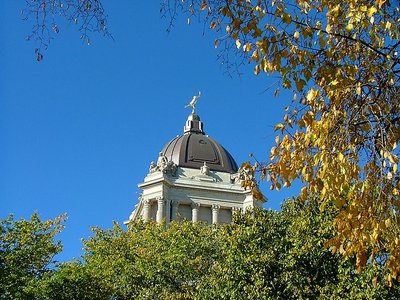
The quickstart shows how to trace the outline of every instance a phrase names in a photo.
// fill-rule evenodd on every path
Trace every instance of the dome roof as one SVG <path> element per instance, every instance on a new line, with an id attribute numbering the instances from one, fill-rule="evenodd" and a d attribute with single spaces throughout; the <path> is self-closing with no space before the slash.
<path id="1" fill-rule="evenodd" d="M 197 114 L 193 113 L 189 115 L 184 128 L 184 133 L 182 136 L 178 136 L 167 143 L 162 150 L 161 153 L 167 157 L 169 161 L 173 161 L 177 165 L 181 167 L 195 168 L 197 169 L 201 167 L 205 164 L 211 169 L 209 170 L 233 173 L 237 172 L 238 167 L 235 161 L 228 151 L 213 139 L 206 135 L 203 130 L 203 124 Z"/>

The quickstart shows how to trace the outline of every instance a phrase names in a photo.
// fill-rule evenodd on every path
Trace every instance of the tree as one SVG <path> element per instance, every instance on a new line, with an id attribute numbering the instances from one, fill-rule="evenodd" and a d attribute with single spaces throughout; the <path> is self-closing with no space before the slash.
<path id="1" fill-rule="evenodd" d="M 85 253 L 80 260 L 63 263 L 56 271 L 49 273 L 39 281 L 36 295 L 37 299 L 201 299 L 333 299 L 339 298 L 356 299 L 398 299 L 400 295 L 400 283 L 394 282 L 392 287 L 386 287 L 385 270 L 379 262 L 369 262 L 361 274 L 354 272 L 356 261 L 354 254 L 348 259 L 323 247 L 334 234 L 333 220 L 336 214 L 336 208 L 330 207 L 325 214 L 319 214 L 318 204 L 314 201 L 303 201 L 299 199 L 286 200 L 280 212 L 258 209 L 241 214 L 235 214 L 233 224 L 218 225 L 194 224 L 190 222 L 172 222 L 169 228 L 153 223 L 132 223 L 127 231 L 123 230 L 116 224 L 110 230 L 94 229 L 94 236 L 84 242 Z"/>
<path id="2" fill-rule="evenodd" d="M 371 261 L 382 259 L 388 271 L 387 278 L 389 283 L 394 279 L 400 280 L 400 203 L 399 199 L 400 179 L 398 170 L 400 130 L 400 49 L 399 34 L 400 8 L 386 0 L 313 1 L 306 0 L 163 0 L 162 11 L 173 21 L 180 9 L 191 18 L 198 17 L 223 36 L 216 39 L 215 46 L 225 42 L 227 51 L 233 47 L 241 59 L 248 59 L 254 66 L 254 74 L 279 74 L 282 87 L 293 91 L 293 98 L 281 123 L 275 127 L 278 132 L 276 146 L 271 149 L 270 164 L 256 166 L 261 172 L 261 177 L 271 180 L 271 188 L 279 190 L 283 187 L 290 187 L 295 180 L 301 180 L 304 184 L 301 194 L 302 199 L 307 199 L 310 194 L 319 196 L 316 200 L 322 212 L 330 206 L 338 207 L 335 223 L 336 233 L 328 244 L 331 249 L 349 257 L 355 254 L 357 258 L 357 268 L 359 272 Z M 84 29 L 88 20 L 96 20 L 94 28 L 106 33 L 104 13 L 100 0 L 67 0 L 60 3 L 71 3 L 72 11 L 82 17 Z M 54 16 L 60 2 L 52 0 L 32 1 L 33 9 L 27 4 L 34 16 Z M 44 24 L 39 22 L 39 34 L 50 32 Z M 377 257 L 378 253 L 388 253 L 385 258 Z"/>
<path id="3" fill-rule="evenodd" d="M 400 295 L 400 285 L 396 282 L 392 288 L 387 287 L 384 275 L 385 271 L 382 265 L 369 262 L 364 273 L 358 274 L 354 272 L 355 262 L 354 256 L 348 259 L 325 248 L 325 244 L 334 234 L 333 220 L 336 208 L 327 209 L 326 214 L 319 214 L 319 207 L 315 201 L 303 201 L 299 199 L 286 200 L 280 213 L 268 210 L 258 210 L 236 215 L 234 224 L 220 228 L 218 241 L 221 259 L 216 261 L 200 292 L 200 299 L 364 299 L 397 299 Z"/>
<path id="4" fill-rule="evenodd" d="M 54 256 L 61 251 L 62 247 L 60 241 L 54 242 L 55 235 L 61 231 L 66 216 L 62 215 L 52 220 L 41 221 L 38 214 L 34 213 L 29 220 L 15 220 L 13 215 L 9 215 L 7 219 L 0 220 L 0 299 L 33 299 L 37 289 L 37 285 L 41 279 L 55 267 L 55 263 Z"/>
<path id="5" fill-rule="evenodd" d="M 194 299 L 198 288 L 209 271 L 215 259 L 219 254 L 214 241 L 215 232 L 213 227 L 189 222 L 173 223 L 168 229 L 155 223 L 139 223 L 131 224 L 126 232 L 116 223 L 112 229 L 106 230 L 94 228 L 94 236 L 83 243 L 85 252 L 80 261 L 64 263 L 60 269 L 42 282 L 42 299 L 54 299 L 54 295 L 60 295 L 60 299 Z"/>
<path id="6" fill-rule="evenodd" d="M 70 262 L 66 262 L 61 264 L 58 269 L 53 272 L 49 273 L 42 277 L 35 291 L 36 299 L 47 300 L 57 299 L 62 300 L 70 300 L 74 299 L 85 300 L 109 300 L 112 293 L 111 288 L 105 284 L 102 278 L 86 265 L 78 261 L 74 261 Z"/>
<path id="7" fill-rule="evenodd" d="M 103 36 L 112 37 L 107 26 L 107 16 L 100 0 L 34 0 L 32 1 L 25 1 L 25 6 L 21 12 L 24 20 L 28 20 L 33 22 L 32 31 L 26 38 L 28 40 L 34 40 L 37 45 L 35 50 L 36 58 L 40 62 L 43 58 L 43 51 L 47 49 L 54 36 L 60 32 L 61 28 L 65 21 L 76 24 L 79 27 L 80 37 L 85 43 L 90 44 L 90 35 L 95 32 L 102 34 Z"/>
<path id="8" fill-rule="evenodd" d="M 229 52 L 232 44 L 240 58 L 247 57 L 254 66 L 254 74 L 279 74 L 282 87 L 293 91 L 293 98 L 281 123 L 274 128 L 279 132 L 270 155 L 271 163 L 256 166 L 261 172 L 261 177 L 271 180 L 271 188 L 279 190 L 283 186 L 289 188 L 294 180 L 299 179 L 305 184 L 300 194 L 303 200 L 311 194 L 320 196 L 315 200 L 323 213 L 330 205 L 339 208 L 335 219 L 336 235 L 330 240 L 329 247 L 346 256 L 356 255 L 358 272 L 362 270 L 379 253 L 387 253 L 384 263 L 388 270 L 387 280 L 400 279 L 400 211 L 398 162 L 400 133 L 400 47 L 399 36 L 400 7 L 385 0 L 314 1 L 306 0 L 289 1 L 285 0 L 192 0 L 188 1 L 164 0 L 162 9 L 173 21 L 180 9 L 190 17 L 202 18 L 213 29 L 224 36 L 216 39 L 216 44 L 224 42 Z"/>

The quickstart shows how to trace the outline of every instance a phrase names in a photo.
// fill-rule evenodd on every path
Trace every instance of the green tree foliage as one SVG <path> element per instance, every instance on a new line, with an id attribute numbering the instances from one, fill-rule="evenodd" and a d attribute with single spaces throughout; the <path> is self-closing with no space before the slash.
<path id="1" fill-rule="evenodd" d="M 288 201 L 283 205 L 281 213 L 271 211 L 259 210 L 241 215 L 237 215 L 234 224 L 220 228 L 219 245 L 222 259 L 215 263 L 207 280 L 207 288 L 200 290 L 201 295 L 200 299 L 339 299 L 395 299 L 400 296 L 398 283 L 389 289 L 386 284 L 384 267 L 377 263 L 370 263 L 362 274 L 354 273 L 355 261 L 354 257 L 347 259 L 326 249 L 325 245 L 334 234 L 333 218 L 337 212 L 333 209 L 322 214 L 314 201 L 303 202 L 297 199 Z"/>
<path id="2" fill-rule="evenodd" d="M 55 243 L 54 239 L 55 235 L 61 231 L 66 216 L 61 215 L 54 220 L 41 221 L 37 213 L 34 213 L 29 220 L 17 220 L 11 215 L 7 218 L 0 221 L 0 299 L 34 299 L 34 295 L 37 290 L 37 285 L 41 278 L 51 271 L 55 265 L 54 256 L 61 251 L 62 247 L 59 241 Z"/>
<path id="3" fill-rule="evenodd" d="M 111 288 L 107 286 L 102 278 L 86 265 L 76 261 L 68 262 L 62 264 L 56 272 L 46 274 L 40 281 L 35 291 L 35 295 L 37 299 L 46 300 L 54 300 L 52 299 L 67 300 L 77 299 L 82 300 L 109 300 L 112 293 Z"/>
<path id="4" fill-rule="evenodd" d="M 233 223 L 218 226 L 187 222 L 172 222 L 169 228 L 153 223 L 139 223 L 131 224 L 126 232 L 117 224 L 110 230 L 94 229 L 94 236 L 84 242 L 85 253 L 79 261 L 63 263 L 57 272 L 50 273 L 40 281 L 37 299 L 208 299 L 396 299 L 400 298 L 400 285 L 396 282 L 389 288 L 386 283 L 385 269 L 380 261 L 369 261 L 361 275 L 354 271 L 356 264 L 356 256 L 345 258 L 338 253 L 333 253 L 324 246 L 336 232 L 333 221 L 337 213 L 337 208 L 329 208 L 322 215 L 316 202 L 293 199 L 285 202 L 281 212 L 259 209 L 236 215 Z"/>
<path id="5" fill-rule="evenodd" d="M 172 223 L 168 229 L 154 223 L 143 224 L 143 223 L 132 224 L 128 231 L 124 231 L 119 225 L 115 224 L 113 228 L 108 230 L 94 228 L 94 236 L 84 242 L 85 253 L 80 262 L 69 262 L 62 266 L 59 271 L 42 281 L 42 298 L 47 299 L 53 299 L 54 295 L 59 295 L 60 299 L 194 299 L 198 288 L 204 281 L 204 277 L 210 273 L 210 269 L 219 253 L 215 243 L 216 232 L 213 227 L 184 222 L 182 223 Z"/>
<path id="6" fill-rule="evenodd" d="M 383 251 L 389 254 L 384 260 L 388 271 L 387 280 L 399 279 L 400 269 L 400 201 L 399 197 L 400 181 L 398 170 L 400 130 L 400 8 L 397 2 L 384 0 L 331 0 L 327 1 L 297 0 L 163 0 L 163 11 L 174 18 L 180 8 L 190 18 L 201 19 L 219 34 L 215 44 L 223 42 L 237 49 L 236 54 L 254 64 L 254 74 L 280 75 L 281 86 L 292 91 L 294 96 L 281 123 L 276 125 L 276 130 L 280 132 L 276 139 L 276 146 L 271 149 L 270 164 L 260 166 L 263 175 L 272 181 L 271 188 L 279 190 L 283 186 L 289 187 L 298 178 L 305 184 L 300 196 L 306 200 L 309 195 L 320 195 L 315 199 L 323 209 L 328 206 L 335 206 L 340 210 L 335 219 L 336 234 L 328 246 L 346 256 L 357 255 L 357 268 L 359 272 L 379 253 Z"/>

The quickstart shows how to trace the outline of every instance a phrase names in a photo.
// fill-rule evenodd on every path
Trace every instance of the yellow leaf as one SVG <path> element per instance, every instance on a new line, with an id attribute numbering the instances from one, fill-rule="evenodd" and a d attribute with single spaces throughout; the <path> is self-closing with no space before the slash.
<path id="1" fill-rule="evenodd" d="M 373 6 L 371 6 L 367 11 L 367 13 L 368 17 L 372 17 L 372 16 L 376 11 L 377 13 L 377 9 Z"/>
<path id="2" fill-rule="evenodd" d="M 359 83 L 358 81 L 356 89 L 356 93 L 357 95 L 361 95 L 361 91 L 362 92 L 360 81 Z"/>
<path id="3" fill-rule="evenodd" d="M 278 124 L 274 127 L 275 132 L 276 131 L 282 129 L 286 128 L 285 127 L 284 124 L 280 123 Z"/>
<path id="4" fill-rule="evenodd" d="M 295 31 L 294 36 L 295 39 L 297 40 L 299 38 L 300 34 L 298 31 Z"/>
<path id="5" fill-rule="evenodd" d="M 255 50 L 252 55 L 251 58 L 252 60 L 259 61 L 259 51 L 257 50 Z"/>
<path id="6" fill-rule="evenodd" d="M 207 8 L 207 4 L 206 1 L 203 1 L 201 6 L 201 10 L 205 10 Z"/>
<path id="7" fill-rule="evenodd" d="M 241 43 L 239 39 L 237 39 L 236 42 L 236 47 L 239 49 L 241 47 Z"/>
<path id="8" fill-rule="evenodd" d="M 248 52 L 252 50 L 252 46 L 251 43 L 246 43 L 243 47 L 243 51 Z"/>
<path id="9" fill-rule="evenodd" d="M 310 102 L 315 99 L 316 95 L 316 93 L 314 89 L 310 89 L 308 92 L 306 97 L 308 102 Z"/>
<path id="10" fill-rule="evenodd" d="M 348 23 L 346 27 L 347 32 L 348 31 L 351 31 L 354 27 L 353 23 Z"/>
<path id="11" fill-rule="evenodd" d="M 287 24 L 291 24 L 292 20 L 291 16 L 288 14 L 283 14 L 281 18 L 282 18 L 283 22 Z"/>
<path id="12" fill-rule="evenodd" d="M 325 30 L 329 33 L 330 33 L 332 28 L 331 27 L 329 24 L 327 25 Z"/>
<path id="13" fill-rule="evenodd" d="M 380 8 L 385 4 L 386 0 L 380 0 L 376 1 L 378 2 L 378 7 Z"/>
<path id="14" fill-rule="evenodd" d="M 307 195 L 307 188 L 305 185 L 301 190 L 300 194 L 300 198 L 303 200 L 305 200 Z"/>
<path id="15" fill-rule="evenodd" d="M 336 85 L 339 83 L 338 80 L 333 80 L 332 82 L 331 80 L 331 85 L 335 86 Z"/>
<path id="16" fill-rule="evenodd" d="M 339 160 L 339 161 L 343 162 L 344 158 L 344 156 L 340 151 L 337 156 Z"/>

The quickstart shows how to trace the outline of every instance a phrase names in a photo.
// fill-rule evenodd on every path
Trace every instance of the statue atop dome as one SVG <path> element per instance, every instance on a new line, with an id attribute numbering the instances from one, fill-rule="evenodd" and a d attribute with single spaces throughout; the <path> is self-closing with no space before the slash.
<path id="1" fill-rule="evenodd" d="M 201 92 L 199 91 L 198 95 L 193 96 L 192 100 L 185 106 L 185 108 L 190 107 L 192 107 L 192 114 L 196 113 L 195 112 L 195 107 L 197 102 L 201 95 Z"/>

